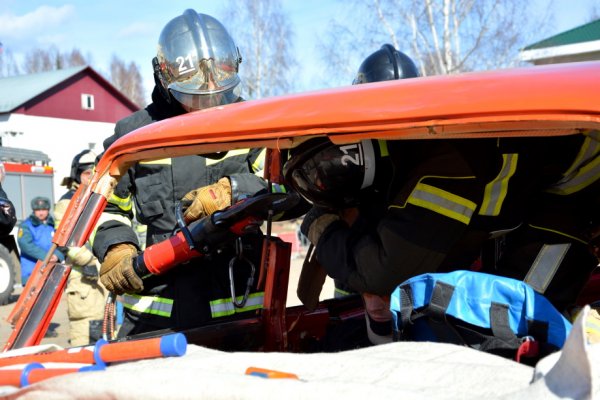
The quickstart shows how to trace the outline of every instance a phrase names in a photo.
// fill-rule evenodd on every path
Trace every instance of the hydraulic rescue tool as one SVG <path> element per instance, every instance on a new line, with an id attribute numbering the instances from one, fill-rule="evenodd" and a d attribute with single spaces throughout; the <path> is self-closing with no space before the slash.
<path id="1" fill-rule="evenodd" d="M 184 224 L 180 208 L 176 211 L 180 231 L 170 238 L 148 247 L 134 259 L 134 270 L 142 278 L 152 275 L 159 275 L 169 270 L 178 264 L 211 252 L 213 248 L 232 238 L 258 232 L 261 224 L 267 219 L 269 210 L 274 213 L 278 213 L 288 210 L 296 205 L 299 200 L 298 194 L 274 193 L 266 193 L 247 198 L 221 211 L 216 212 L 192 223 L 188 227 Z"/>

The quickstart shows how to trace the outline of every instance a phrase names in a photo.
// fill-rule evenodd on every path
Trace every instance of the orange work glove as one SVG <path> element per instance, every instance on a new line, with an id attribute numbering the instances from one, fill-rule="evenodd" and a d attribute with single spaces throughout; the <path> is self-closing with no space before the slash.
<path id="1" fill-rule="evenodd" d="M 118 295 L 125 293 L 134 293 L 143 290 L 143 284 L 142 280 L 135 272 L 133 268 L 133 258 L 137 256 L 138 252 L 134 245 L 127 243 L 121 243 L 110 247 L 102 264 L 100 270 L 100 278 L 103 285 L 110 291 Z"/>
<path id="2" fill-rule="evenodd" d="M 184 201 L 192 202 L 184 213 L 184 221 L 188 224 L 205 216 L 210 215 L 216 211 L 223 209 L 231 205 L 232 191 L 229 179 L 225 177 L 220 179 L 217 183 L 193 190 L 187 193 L 182 199 Z"/>

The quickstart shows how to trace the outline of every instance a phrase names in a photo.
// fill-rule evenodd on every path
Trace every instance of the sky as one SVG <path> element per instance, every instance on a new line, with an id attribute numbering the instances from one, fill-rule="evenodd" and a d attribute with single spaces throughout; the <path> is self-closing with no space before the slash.
<path id="1" fill-rule="evenodd" d="M 0 0 L 0 39 L 5 49 L 10 49 L 18 61 L 31 49 L 54 45 L 62 52 L 68 52 L 77 47 L 86 57 L 91 56 L 93 67 L 103 73 L 107 73 L 113 54 L 128 63 L 132 61 L 139 66 L 148 97 L 153 84 L 151 60 L 156 53 L 156 43 L 161 30 L 168 21 L 188 8 L 221 18 L 224 1 L 244 1 L 240 0 L 198 0 L 194 2 L 178 0 L 102 0 L 98 1 L 82 0 Z M 283 0 L 284 11 L 289 12 L 296 38 L 294 50 L 301 65 L 305 59 L 312 66 L 299 77 L 299 91 L 316 89 L 312 74 L 318 73 L 315 64 L 321 61 L 315 55 L 315 46 L 318 36 L 324 33 L 330 20 L 340 14 L 343 2 L 331 0 Z M 555 22 L 549 30 L 550 36 L 587 22 L 589 12 L 593 4 L 599 4 L 600 0 L 534 0 L 542 10 L 550 4 L 555 16 Z M 536 38 L 534 42 L 549 36 Z M 226 27 L 228 21 L 222 21 Z"/>

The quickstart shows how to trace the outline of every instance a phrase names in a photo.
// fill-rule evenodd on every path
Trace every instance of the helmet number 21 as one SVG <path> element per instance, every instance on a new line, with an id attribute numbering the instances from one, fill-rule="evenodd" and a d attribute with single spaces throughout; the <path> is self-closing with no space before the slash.
<path id="1" fill-rule="evenodd" d="M 361 148 L 358 144 L 350 144 L 352 145 L 340 146 L 339 149 L 345 154 L 341 158 L 341 164 L 347 167 L 349 163 L 359 166 L 363 165 L 363 160 Z"/>
<path id="2" fill-rule="evenodd" d="M 176 58 L 176 62 L 178 62 L 179 66 L 178 70 L 179 74 L 182 74 L 193 71 L 195 70 L 191 53 L 186 56 L 187 57 L 180 56 Z"/>

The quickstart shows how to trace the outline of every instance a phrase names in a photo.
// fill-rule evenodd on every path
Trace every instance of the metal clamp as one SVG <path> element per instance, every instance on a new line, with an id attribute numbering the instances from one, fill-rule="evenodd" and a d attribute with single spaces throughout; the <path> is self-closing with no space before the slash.
<path id="1" fill-rule="evenodd" d="M 183 217 L 182 206 L 181 202 L 177 201 L 175 205 L 175 215 L 177 224 L 181 231 L 190 249 L 194 249 L 195 247 L 191 234 L 187 226 Z"/>
<path id="2" fill-rule="evenodd" d="M 231 296 L 232 304 L 237 308 L 243 308 L 247 301 L 249 296 L 250 290 L 254 282 L 255 270 L 255 266 L 251 261 L 244 257 L 243 252 L 243 246 L 241 238 L 237 238 L 236 242 L 236 256 L 231 259 L 229 265 L 229 273 Z M 235 288 L 235 282 L 233 272 L 233 268 L 237 261 L 244 262 L 250 266 L 251 270 L 250 275 L 248 279 L 246 289 L 242 300 L 238 303 Z"/>

